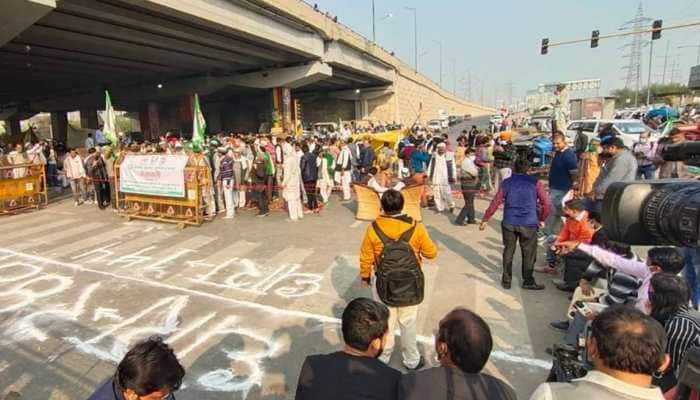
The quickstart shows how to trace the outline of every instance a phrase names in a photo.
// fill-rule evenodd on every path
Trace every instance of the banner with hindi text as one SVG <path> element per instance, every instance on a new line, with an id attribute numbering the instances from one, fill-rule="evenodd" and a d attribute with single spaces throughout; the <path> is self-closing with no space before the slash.
<path id="1" fill-rule="evenodd" d="M 146 195 L 170 197 L 185 197 L 185 169 L 189 157 L 185 155 L 145 155 L 129 154 L 124 157 L 119 172 L 119 187 L 121 192 Z"/>

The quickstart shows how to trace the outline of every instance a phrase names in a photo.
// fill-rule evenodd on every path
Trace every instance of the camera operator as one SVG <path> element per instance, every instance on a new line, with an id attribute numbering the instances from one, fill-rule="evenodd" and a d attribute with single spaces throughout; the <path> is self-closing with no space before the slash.
<path id="1" fill-rule="evenodd" d="M 682 252 L 678 249 L 674 247 L 653 247 L 648 251 L 646 262 L 627 258 L 593 245 L 589 245 L 579 242 L 564 242 L 559 244 L 566 252 L 570 252 L 574 250 L 578 250 L 590 256 L 596 261 L 605 266 L 628 275 L 641 279 L 642 282 L 637 295 L 636 307 L 643 312 L 647 312 L 648 293 L 651 277 L 658 272 L 665 272 L 673 274 L 679 274 L 684 266 L 684 258 Z"/>
<path id="2" fill-rule="evenodd" d="M 637 161 L 634 155 L 626 148 L 622 139 L 615 137 L 611 137 L 602 141 L 603 153 L 610 157 L 603 166 L 594 184 L 592 196 L 593 204 L 588 208 L 600 212 L 602 209 L 602 205 L 604 196 L 607 189 L 613 182 L 628 181 L 633 181 L 636 179 L 637 167 Z"/>
<path id="3" fill-rule="evenodd" d="M 672 128 L 668 137 L 659 140 L 657 148 L 656 155 L 654 160 L 658 167 L 659 172 L 658 179 L 678 178 L 685 179 L 689 179 L 693 177 L 693 175 L 689 173 L 688 167 L 684 161 L 664 161 L 663 154 L 666 148 L 670 145 L 675 145 L 683 143 L 686 141 L 684 133 L 677 128 Z"/>
<path id="4" fill-rule="evenodd" d="M 614 306 L 605 310 L 592 321 L 591 335 L 586 341 L 586 348 L 594 367 L 586 376 L 568 383 L 542 383 L 529 400 L 563 400 L 594 399 L 598 400 L 619 399 L 664 399 L 659 387 L 652 386 L 652 376 L 666 369 L 670 361 L 665 353 L 666 341 L 664 331 L 660 324 L 650 317 L 629 306 Z"/>
<path id="5" fill-rule="evenodd" d="M 677 385 L 677 372 L 688 349 L 700 346 L 700 313 L 688 307 L 689 295 L 688 288 L 683 278 L 672 274 L 660 273 L 653 276 L 649 292 L 649 304 L 652 317 L 664 326 L 668 342 L 666 349 L 671 361 L 670 366 L 660 378 L 655 376 L 657 385 L 665 392 Z"/>

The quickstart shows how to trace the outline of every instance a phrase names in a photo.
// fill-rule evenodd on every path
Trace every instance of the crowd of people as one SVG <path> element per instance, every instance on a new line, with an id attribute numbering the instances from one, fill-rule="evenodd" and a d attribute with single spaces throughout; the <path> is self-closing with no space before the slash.
<path id="1" fill-rule="evenodd" d="M 437 257 L 438 250 L 423 225 L 402 213 L 404 200 L 400 190 L 404 185 L 425 184 L 427 189 L 421 204 L 452 215 L 457 225 L 477 224 L 484 231 L 500 206 L 504 209 L 500 227 L 504 246 L 501 286 L 509 290 L 515 278 L 512 271 L 515 249 L 520 244 L 522 268 L 520 288 L 540 291 L 546 287 L 535 280 L 535 273 L 552 276 L 555 288 L 570 293 L 570 304 L 565 315 L 550 326 L 563 333 L 560 345 L 583 351 L 588 375 L 573 382 L 546 382 L 532 395 L 532 399 L 615 398 L 659 399 L 674 392 L 681 363 L 689 350 L 700 346 L 700 315 L 697 311 L 700 293 L 697 277 L 700 262 L 697 248 L 652 247 L 643 261 L 629 245 L 607 239 L 601 217 L 605 192 L 615 182 L 660 178 L 679 179 L 692 177 L 685 163 L 665 160 L 660 156 L 665 146 L 684 142 L 684 133 L 672 128 L 668 136 L 654 143 L 647 132 L 630 148 L 608 128 L 590 140 L 580 131 L 571 147 L 562 132 L 552 134 L 554 152 L 546 183 L 531 173 L 530 162 L 515 149 L 511 131 L 483 134 L 474 126 L 451 143 L 448 136 L 413 131 L 394 146 L 391 142 L 375 148 L 369 135 L 352 139 L 275 137 L 268 135 L 216 134 L 200 150 L 170 134 L 157 141 L 119 145 L 118 152 L 176 154 L 203 153 L 210 166 L 214 184 L 206 212 L 234 218 L 236 208 L 246 207 L 252 198 L 260 216 L 267 216 L 273 199 L 283 199 L 292 222 L 322 210 L 335 189 L 343 201 L 351 201 L 351 184 L 366 184 L 381 196 L 382 215 L 367 228 L 360 252 L 360 277 L 362 284 L 372 289 L 374 300 L 360 298 L 349 303 L 342 317 L 344 348 L 335 354 L 308 357 L 301 369 L 297 391 L 298 399 L 361 398 L 369 391 L 377 398 L 436 398 L 471 393 L 471 398 L 514 399 L 518 390 L 482 372 L 493 346 L 489 328 L 479 316 L 461 307 L 447 314 L 437 328 L 435 348 L 441 366 L 427 369 L 415 341 L 418 307 L 424 299 L 423 260 Z M 91 399 L 166 397 L 179 388 L 184 371 L 165 344 L 136 345 L 114 375 Z M 56 176 L 63 174 L 74 192 L 76 205 L 96 199 L 101 206 L 109 202 L 98 182 L 109 182 L 115 153 L 111 146 L 100 146 L 91 137 L 85 160 L 73 149 L 69 149 Z M 15 148 L 7 157 L 11 164 L 49 163 L 60 158 L 51 145 L 46 142 Z M 159 352 L 168 373 L 152 373 L 153 383 L 131 383 L 126 372 L 134 368 L 155 368 L 152 364 L 134 367 L 146 350 Z M 396 327 L 400 333 L 402 363 L 409 373 L 404 375 L 386 365 L 394 351 Z M 494 193 L 481 221 L 477 221 L 474 198 L 483 193 Z M 458 191 L 465 203 L 459 215 L 453 214 Z M 544 263 L 537 265 L 538 244 L 545 251 Z M 21 177 L 21 167 L 11 171 Z M 435 382 L 454 382 L 449 387 Z"/>

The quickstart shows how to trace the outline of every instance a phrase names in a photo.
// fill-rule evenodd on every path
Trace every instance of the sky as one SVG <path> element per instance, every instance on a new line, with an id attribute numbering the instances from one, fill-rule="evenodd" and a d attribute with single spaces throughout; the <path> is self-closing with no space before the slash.
<path id="1" fill-rule="evenodd" d="M 414 65 L 414 14 L 405 7 L 416 7 L 418 19 L 418 69 L 436 82 L 440 82 L 440 41 L 443 49 L 443 87 L 450 91 L 456 87 L 458 96 L 466 97 L 471 74 L 471 100 L 480 101 L 483 92 L 484 104 L 493 105 L 497 101 L 522 98 L 527 90 L 536 89 L 540 83 L 596 78 L 603 80 L 599 95 L 607 95 L 611 89 L 624 87 L 622 67 L 630 63 L 623 56 L 630 37 L 602 39 L 597 49 L 591 49 L 588 42 L 550 48 L 548 55 L 540 55 L 541 38 L 549 38 L 552 43 L 564 40 L 589 38 L 592 30 L 599 30 L 601 34 L 616 33 L 625 22 L 635 18 L 640 2 L 645 16 L 652 19 L 662 19 L 664 27 L 684 22 L 700 21 L 700 0 L 542 0 L 375 0 L 376 43 L 395 54 L 409 65 Z M 700 26 L 662 32 L 661 39 L 654 41 L 651 83 L 659 83 L 664 80 L 687 83 L 690 67 L 696 64 L 700 48 L 677 48 L 684 45 L 700 46 Z M 372 38 L 372 0 L 305 0 L 311 4 L 318 4 L 320 10 L 338 16 L 340 22 L 368 38 Z M 646 86 L 649 58 L 649 45 L 643 51 L 641 80 Z M 651 38 L 649 34 L 644 36 L 645 41 Z"/>

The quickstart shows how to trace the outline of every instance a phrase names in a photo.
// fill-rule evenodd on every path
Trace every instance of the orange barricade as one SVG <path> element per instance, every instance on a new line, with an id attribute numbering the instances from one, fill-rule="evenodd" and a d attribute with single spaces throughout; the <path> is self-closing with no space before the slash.
<path id="1" fill-rule="evenodd" d="M 207 221 L 211 221 L 213 217 L 211 212 L 206 215 L 207 207 L 211 211 L 214 207 L 209 207 L 212 200 L 212 191 L 211 170 L 205 157 L 200 154 L 190 154 L 187 164 L 184 170 L 185 190 L 185 196 L 181 198 L 121 192 L 120 181 L 120 169 L 124 156 L 120 156 L 115 163 L 115 187 L 118 213 L 128 219 L 141 219 L 175 223 L 181 228 L 190 225 L 198 226 Z M 131 153 L 130 156 L 140 156 Z"/>
<path id="2" fill-rule="evenodd" d="M 13 214 L 30 209 L 38 209 L 48 204 L 48 197 L 45 170 L 44 165 L 38 164 L 26 164 L 8 165 L 7 162 L 0 162 L 0 215 L 6 215 Z"/>

